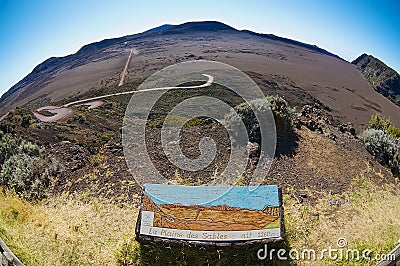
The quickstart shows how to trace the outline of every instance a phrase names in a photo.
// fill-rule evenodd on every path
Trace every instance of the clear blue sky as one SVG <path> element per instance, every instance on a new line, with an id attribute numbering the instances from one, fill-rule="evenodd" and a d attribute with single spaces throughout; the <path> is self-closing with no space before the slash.
<path id="1" fill-rule="evenodd" d="M 352 60 L 364 52 L 374 55 L 399 72 L 400 68 L 400 1 L 346 1 L 342 0 L 328 1 L 214 1 L 160 1 L 144 0 L 140 1 L 62 0 L 0 0 L 0 95 L 25 76 L 38 64 L 52 56 L 64 56 L 75 52 L 83 45 L 104 39 L 138 33 L 163 24 L 177 24 L 189 21 L 210 20 L 218 20 L 239 29 L 247 29 L 262 33 L 270 33 L 317 45 L 348 60 Z"/>

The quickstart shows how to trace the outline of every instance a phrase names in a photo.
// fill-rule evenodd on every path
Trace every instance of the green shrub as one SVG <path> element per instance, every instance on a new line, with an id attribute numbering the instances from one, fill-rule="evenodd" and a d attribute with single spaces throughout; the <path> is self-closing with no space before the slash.
<path id="1" fill-rule="evenodd" d="M 372 129 L 381 130 L 396 138 L 400 138 L 400 128 L 396 128 L 391 122 L 390 119 L 386 119 L 381 117 L 380 114 L 376 114 L 372 116 L 370 121 L 367 127 Z"/>
<path id="2" fill-rule="evenodd" d="M 370 128 L 378 130 L 386 131 L 387 129 L 391 124 L 391 123 L 390 119 L 385 119 L 380 117 L 380 114 L 376 114 L 372 116 L 367 127 Z"/>
<path id="3" fill-rule="evenodd" d="M 9 158 L 13 155 L 14 155 L 22 153 L 26 154 L 30 156 L 41 156 L 43 152 L 38 146 L 30 142 L 20 139 L 14 138 L 11 134 L 7 134 L 2 137 L 2 138 L 0 142 L 0 163 L 1 165 Z"/>
<path id="4" fill-rule="evenodd" d="M 194 118 L 193 118 L 189 120 L 186 122 L 185 123 L 183 126 L 187 127 L 191 126 L 195 126 L 199 125 L 204 121 L 200 118 L 196 118 L 198 117 Z"/>
<path id="5" fill-rule="evenodd" d="M 33 143 L 20 139 L 15 138 L 7 133 L 0 141 L 0 161 L 1 165 L 0 178 L 0 185 L 14 190 L 21 196 L 29 200 L 37 200 L 45 197 L 47 193 L 51 180 L 51 176 L 55 175 L 58 170 L 58 164 L 55 159 L 46 158 L 43 149 Z"/>
<path id="6" fill-rule="evenodd" d="M 12 137 L 11 135 L 7 134 L 3 136 L 0 142 L 0 164 L 2 165 L 6 159 L 7 159 L 14 154 L 16 154 L 18 153 L 19 143 L 18 139 Z"/>
<path id="7" fill-rule="evenodd" d="M 79 123 L 84 123 L 86 120 L 86 116 L 83 114 L 79 114 L 77 118 L 77 121 L 81 122 Z"/>
<path id="8" fill-rule="evenodd" d="M 95 154 L 97 155 L 93 155 L 90 160 L 90 162 L 91 162 L 93 166 L 98 166 L 104 161 L 106 157 L 105 156 L 100 154 Z"/>
<path id="9" fill-rule="evenodd" d="M 292 130 L 292 121 L 296 116 L 295 109 L 290 107 L 289 106 L 285 99 L 279 96 L 268 96 L 267 99 L 271 105 L 271 109 L 273 113 L 278 134 L 280 133 L 287 132 Z"/>
<path id="10" fill-rule="evenodd" d="M 292 131 L 292 121 L 295 116 L 295 112 L 294 108 L 289 107 L 286 101 L 282 98 L 278 96 L 270 96 L 266 97 L 266 101 L 262 99 L 257 99 L 253 100 L 248 103 L 243 103 L 235 107 L 235 112 L 232 112 L 225 117 L 227 127 L 233 129 L 238 128 L 239 123 L 243 122 L 248 133 L 249 141 L 261 144 L 261 138 L 260 127 L 258 122 L 256 116 L 266 116 L 271 109 L 275 120 L 275 125 L 277 134 Z"/>
<path id="11" fill-rule="evenodd" d="M 110 135 L 104 134 L 102 135 L 100 136 L 102 137 L 100 137 L 102 141 L 107 142 L 112 138 Z"/>
<path id="12" fill-rule="evenodd" d="M 104 108 L 109 109 L 111 109 L 115 107 L 115 103 L 112 101 L 108 101 L 104 104 Z"/>
<path id="13" fill-rule="evenodd" d="M 30 114 L 25 114 L 25 116 L 24 114 L 22 118 L 21 125 L 22 127 L 27 128 L 32 124 L 32 118 Z"/>
<path id="14" fill-rule="evenodd" d="M 400 141 L 382 130 L 372 129 L 374 128 L 369 128 L 361 133 L 360 138 L 363 141 L 366 148 L 380 163 L 389 167 L 390 167 L 393 172 L 398 175 L 400 172 L 400 157 L 399 155 Z"/>
<path id="15" fill-rule="evenodd" d="M 389 127 L 386 131 L 387 133 L 396 138 L 400 138 L 400 128 L 397 128 L 393 126 Z"/>
<path id="16" fill-rule="evenodd" d="M 30 156 L 25 154 L 18 154 L 10 157 L 3 165 L 0 174 L 0 183 L 14 190 L 25 198 L 31 200 L 43 198 L 45 195 L 50 182 L 48 170 L 42 170 L 45 169 L 44 161 L 39 158 Z"/>

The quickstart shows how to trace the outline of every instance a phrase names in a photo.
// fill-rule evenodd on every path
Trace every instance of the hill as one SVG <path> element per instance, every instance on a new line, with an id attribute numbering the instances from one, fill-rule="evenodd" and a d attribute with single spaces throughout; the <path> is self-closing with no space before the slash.
<path id="1" fill-rule="evenodd" d="M 394 70 L 378 59 L 371 55 L 363 54 L 353 61 L 353 62 L 363 75 L 375 90 L 389 99 L 398 105 L 400 105 L 400 75 Z"/>
<path id="2" fill-rule="evenodd" d="M 179 25 L 165 25 L 137 34 L 101 41 L 83 46 L 76 54 L 55 58 L 50 58 L 36 67 L 33 71 L 4 94 L 0 101 L 0 113 L 3 114 L 19 105 L 32 109 L 70 98 L 78 99 L 86 92 L 100 92 L 104 94 L 116 87 L 121 72 L 131 49 L 136 51 L 128 68 L 127 83 L 141 80 L 166 66 L 183 61 L 201 59 L 220 61 L 236 67 L 248 74 L 267 94 L 278 94 L 284 96 L 292 104 L 300 107 L 319 101 L 330 111 L 336 122 L 351 122 L 358 129 L 365 125 L 373 113 L 379 112 L 393 121 L 395 125 L 400 125 L 400 109 L 373 89 L 354 66 L 335 55 L 316 46 L 268 34 L 260 34 L 245 30 L 240 31 L 220 22 L 208 21 L 204 22 L 190 22 Z"/>

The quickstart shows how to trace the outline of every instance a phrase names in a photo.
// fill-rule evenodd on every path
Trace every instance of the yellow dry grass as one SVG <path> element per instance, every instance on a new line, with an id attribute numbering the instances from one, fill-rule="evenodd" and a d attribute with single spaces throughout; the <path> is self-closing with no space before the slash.
<path id="1" fill-rule="evenodd" d="M 32 204 L 21 199 L 11 192 L 5 193 L 1 188 L 0 195 L 0 235 L 19 258 L 27 265 L 117 265 L 117 252 L 125 242 L 133 237 L 137 214 L 137 207 L 126 205 L 122 208 L 110 203 L 94 200 L 87 202 L 69 197 L 58 197 L 36 204 Z"/>
<path id="2" fill-rule="evenodd" d="M 363 259 L 357 260 L 350 255 L 348 261 L 344 254 L 341 259 L 331 260 L 325 253 L 323 261 L 306 260 L 295 263 L 302 265 L 376 265 L 375 254 L 386 254 L 395 247 L 400 238 L 400 195 L 399 184 L 391 183 L 378 186 L 371 179 L 371 175 L 384 179 L 384 176 L 367 167 L 353 182 L 351 191 L 338 195 L 332 195 L 328 193 L 319 193 L 319 199 L 316 205 L 298 204 L 294 196 L 284 195 L 285 218 L 288 242 L 291 247 L 299 251 L 306 249 L 314 249 L 317 253 L 330 247 L 334 249 L 340 249 L 336 242 L 340 238 L 346 239 L 347 244 L 342 250 L 355 249 L 361 251 L 368 249 L 372 251 L 370 260 Z"/>
<path id="3" fill-rule="evenodd" d="M 4 193 L 1 189 L 0 194 L 0 235 L 21 260 L 29 265 L 140 265 L 149 262 L 173 262 L 179 261 L 178 265 L 186 265 L 194 261 L 208 263 L 212 265 L 248 261 L 252 261 L 254 265 L 262 264 L 266 261 L 257 261 L 256 250 L 239 253 L 232 251 L 233 255 L 227 250 L 215 257 L 215 251 L 206 251 L 202 249 L 171 247 L 158 248 L 141 246 L 134 239 L 134 229 L 137 217 L 137 208 L 132 205 L 125 205 L 121 208 L 113 204 L 98 200 L 87 200 L 68 197 L 58 197 L 34 204 L 22 200 L 11 192 Z M 319 199 L 315 204 L 298 203 L 292 192 L 284 195 L 284 206 L 287 244 L 284 249 L 292 248 L 301 251 L 305 249 L 314 249 L 317 253 L 330 247 L 338 248 L 336 240 L 344 237 L 348 243 L 345 248 L 361 250 L 366 249 L 372 250 L 372 256 L 389 252 L 400 238 L 400 192 L 398 184 L 384 182 L 378 187 L 372 176 L 384 179 L 384 176 L 368 168 L 354 179 L 351 190 L 339 195 L 309 191 L 308 195 L 318 195 Z M 376 265 L 376 260 L 329 260 L 326 255 L 324 260 L 303 260 L 279 263 L 283 265 Z"/>

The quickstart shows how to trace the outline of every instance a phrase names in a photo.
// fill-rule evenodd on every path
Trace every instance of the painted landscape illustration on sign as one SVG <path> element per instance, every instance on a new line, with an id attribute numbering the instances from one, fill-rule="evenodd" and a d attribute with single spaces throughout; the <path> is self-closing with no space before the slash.
<path id="1" fill-rule="evenodd" d="M 231 231 L 260 230 L 280 227 L 280 215 L 278 191 L 278 186 L 261 186 L 252 191 L 247 187 L 210 187 L 200 186 L 194 187 L 155 185 L 145 185 L 145 192 L 143 200 L 142 210 L 147 213 L 154 213 L 152 226 L 160 228 L 166 228 L 183 230 L 206 231 Z M 224 190 L 228 192 L 215 199 L 211 198 L 223 194 Z"/>

